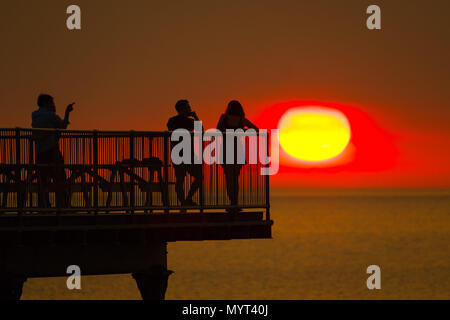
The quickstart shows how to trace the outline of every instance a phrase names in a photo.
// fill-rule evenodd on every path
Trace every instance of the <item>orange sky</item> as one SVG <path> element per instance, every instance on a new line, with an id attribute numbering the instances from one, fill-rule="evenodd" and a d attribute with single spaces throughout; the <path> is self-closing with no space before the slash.
<path id="1" fill-rule="evenodd" d="M 164 130 L 168 117 L 174 114 L 173 105 L 177 99 L 188 98 L 207 127 L 215 126 L 229 99 L 240 99 L 250 118 L 256 119 L 273 105 L 294 100 L 312 100 L 352 106 L 368 115 L 380 128 L 392 135 L 399 155 L 392 166 L 381 171 L 363 171 L 309 172 L 300 168 L 285 170 L 271 180 L 277 186 L 320 187 L 449 187 L 450 133 L 450 63 L 450 31 L 447 20 L 450 2 L 443 0 L 414 0 L 376 1 L 382 10 L 382 31 L 370 31 L 365 28 L 365 9 L 371 2 L 356 0 L 337 1 L 333 0 L 177 1 L 120 0 L 34 1 L 17 0 L 2 4 L 0 11 L 0 35 L 2 40 L 0 89 L 1 127 L 29 126 L 37 95 L 43 92 L 54 95 L 60 114 L 67 103 L 76 101 L 76 109 L 71 120 L 73 129 Z M 78 4 L 82 10 L 82 31 L 67 31 L 65 9 L 70 4 Z"/>

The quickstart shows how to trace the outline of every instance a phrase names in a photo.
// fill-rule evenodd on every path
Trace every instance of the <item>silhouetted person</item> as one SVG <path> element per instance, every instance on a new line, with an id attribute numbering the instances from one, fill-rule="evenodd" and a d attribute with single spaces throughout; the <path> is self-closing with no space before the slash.
<path id="1" fill-rule="evenodd" d="M 50 132 L 34 133 L 36 140 L 36 148 L 35 152 L 36 164 L 43 166 L 39 170 L 39 174 L 44 187 L 44 199 L 45 203 L 42 203 L 41 197 L 39 197 L 39 207 L 50 207 L 50 202 L 48 196 L 48 187 L 51 181 L 56 185 L 56 203 L 57 207 L 63 208 L 67 206 L 67 195 L 66 176 L 64 168 L 64 161 L 58 145 L 58 137 L 56 133 Z M 32 127 L 42 129 L 66 129 L 69 124 L 69 118 L 70 114 L 73 110 L 74 103 L 68 105 L 66 109 L 64 120 L 57 115 L 53 97 L 46 94 L 41 94 L 38 98 L 37 104 L 40 108 L 32 113 Z"/>
<path id="2" fill-rule="evenodd" d="M 193 143 L 191 143 L 191 164 L 178 164 L 180 165 L 173 164 L 175 171 L 176 180 L 175 187 L 178 199 L 182 205 L 188 206 L 191 205 L 197 205 L 192 199 L 194 195 L 201 186 L 201 165 L 193 163 L 194 154 Z M 191 111 L 191 106 L 187 100 L 179 100 L 174 107 L 179 114 L 169 119 L 167 125 L 168 131 L 173 131 L 177 129 L 185 129 L 191 132 L 194 130 L 194 122 L 199 120 L 195 112 Z M 185 178 L 188 172 L 194 179 L 190 187 L 190 189 L 186 198 L 184 198 L 184 189 L 183 187 Z M 171 142 L 172 148 L 179 142 Z"/>
<path id="3" fill-rule="evenodd" d="M 244 152 L 242 143 L 240 139 L 236 139 L 224 133 L 223 146 L 223 162 L 224 160 L 223 168 L 227 185 L 227 193 L 231 203 L 234 207 L 238 204 L 239 186 L 239 177 L 243 164 L 239 164 L 237 160 L 238 148 L 240 148 L 242 153 Z M 217 129 L 225 133 L 227 129 L 231 129 L 235 130 L 240 129 L 252 129 L 259 130 L 257 126 L 256 126 L 246 118 L 242 105 L 238 101 L 234 100 L 229 103 L 225 113 L 221 115 L 217 127 Z M 228 139 L 233 139 L 234 153 L 234 164 L 226 164 L 226 148 Z"/>

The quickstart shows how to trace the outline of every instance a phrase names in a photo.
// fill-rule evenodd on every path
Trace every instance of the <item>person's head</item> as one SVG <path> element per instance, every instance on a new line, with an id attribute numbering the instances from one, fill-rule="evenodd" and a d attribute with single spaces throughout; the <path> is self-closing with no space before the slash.
<path id="1" fill-rule="evenodd" d="M 242 105 L 238 101 L 234 100 L 230 101 L 227 107 L 225 114 L 228 115 L 232 115 L 237 116 L 244 117 L 245 115 Z"/>
<path id="2" fill-rule="evenodd" d="M 40 108 L 44 108 L 53 111 L 55 111 L 55 106 L 53 97 L 47 94 L 40 94 L 37 100 L 37 104 Z"/>
<path id="3" fill-rule="evenodd" d="M 191 108 L 189 103 L 188 100 L 180 100 L 175 104 L 175 108 L 179 115 L 186 116 L 188 116 L 191 112 Z"/>

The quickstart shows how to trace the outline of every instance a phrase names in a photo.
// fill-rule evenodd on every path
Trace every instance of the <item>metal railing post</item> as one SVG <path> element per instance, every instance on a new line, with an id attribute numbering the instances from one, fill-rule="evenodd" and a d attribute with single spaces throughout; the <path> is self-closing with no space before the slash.
<path id="1" fill-rule="evenodd" d="M 97 130 L 93 130 L 93 161 L 94 181 L 94 191 L 93 189 L 94 195 L 94 202 L 95 216 L 96 214 L 97 216 L 99 207 L 98 200 L 99 193 L 98 192 L 99 185 L 98 174 L 98 134 Z"/>
<path id="2" fill-rule="evenodd" d="M 169 188 L 168 190 L 169 182 L 169 176 L 168 178 L 169 172 L 168 168 L 169 164 L 169 143 L 170 135 L 166 134 L 167 135 L 164 135 L 164 183 L 164 189 L 163 202 L 164 206 L 169 207 Z M 165 212 L 167 213 L 170 211 L 166 209 Z"/>
<path id="3" fill-rule="evenodd" d="M 16 146 L 15 150 L 16 152 L 15 171 L 16 180 L 15 182 L 18 188 L 17 191 L 17 200 L 16 198 L 18 209 L 19 209 L 18 214 L 19 212 L 20 225 L 22 225 L 23 201 L 22 203 L 22 188 L 21 167 L 21 152 L 20 143 L 21 145 L 20 136 L 20 129 L 16 127 L 15 134 Z"/>
<path id="4" fill-rule="evenodd" d="M 65 181 L 61 182 L 60 172 L 63 172 L 60 170 L 64 170 L 64 160 L 61 161 L 58 156 L 60 151 L 62 155 L 62 153 L 59 148 L 60 132 L 55 130 L 53 133 L 57 144 L 57 148 L 54 153 L 54 163 L 56 164 L 54 167 L 54 176 L 56 188 L 55 193 L 55 206 L 57 210 L 56 215 L 57 213 L 58 221 L 58 225 L 61 225 L 61 203 L 62 197 L 60 193 L 64 190 L 59 190 L 59 189 Z M 65 193 L 64 196 L 66 196 Z M 65 189 L 64 192 L 66 191 Z"/>
<path id="5" fill-rule="evenodd" d="M 268 173 L 265 177 L 265 181 L 266 197 L 266 220 L 269 221 L 270 219 L 270 188 L 269 181 L 269 177 Z M 270 137 L 269 133 L 267 131 L 267 143 L 266 147 L 267 157 L 269 157 Z M 271 167 L 270 166 L 269 161 L 266 165 L 267 168 Z"/>
<path id="6" fill-rule="evenodd" d="M 199 179 L 201 179 L 200 182 L 200 186 L 198 191 L 199 193 L 199 199 L 200 213 L 204 213 L 204 176 L 203 155 L 203 151 L 205 147 L 202 139 L 197 137 L 196 136 L 195 132 L 191 134 L 193 144 L 191 148 L 192 152 L 192 155 L 191 160 L 193 160 L 193 166 L 197 166 L 197 160 L 200 159 L 200 175 Z M 198 141 L 198 159 L 195 151 L 196 141 Z"/>
<path id="7" fill-rule="evenodd" d="M 134 151 L 135 137 L 135 133 L 134 131 L 130 131 L 130 153 L 131 167 L 131 171 L 132 175 L 130 177 L 130 186 L 131 184 L 130 193 L 130 204 L 131 214 L 134 214 L 135 200 L 135 180 L 134 176 L 135 172 Z"/>

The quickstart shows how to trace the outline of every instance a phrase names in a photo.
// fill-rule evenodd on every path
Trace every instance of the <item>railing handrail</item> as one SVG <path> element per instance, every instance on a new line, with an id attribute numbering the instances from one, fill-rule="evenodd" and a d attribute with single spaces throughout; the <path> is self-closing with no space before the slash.
<path id="1" fill-rule="evenodd" d="M 31 132 L 53 132 L 76 133 L 95 133 L 118 134 L 127 134 L 131 133 L 138 134 L 149 134 L 162 135 L 166 135 L 172 131 L 155 131 L 133 130 L 100 130 L 96 129 L 86 130 L 59 129 L 47 128 L 28 128 L 16 127 L 14 128 L 0 128 L 0 132 L 5 131 L 15 132 L 17 130 Z"/>
<path id="2" fill-rule="evenodd" d="M 0 132 L 5 131 L 16 132 L 17 130 L 21 131 L 30 132 L 45 132 L 68 133 L 72 133 L 89 134 L 87 133 L 95 134 L 93 133 L 100 134 L 124 134 L 145 135 L 152 134 L 156 135 L 163 136 L 171 135 L 174 131 L 166 130 L 160 131 L 132 130 L 100 130 L 96 129 L 84 130 L 60 129 L 56 128 L 30 128 L 17 127 L 13 128 L 0 128 Z M 241 133 L 237 132 L 233 133 L 229 133 L 225 131 L 221 131 L 217 129 L 217 131 L 225 135 L 230 134 L 235 134 L 239 135 L 241 134 L 247 136 L 251 133 L 245 132 Z M 256 132 L 256 135 L 259 135 L 261 133 Z M 205 134 L 205 131 L 202 132 Z"/>

